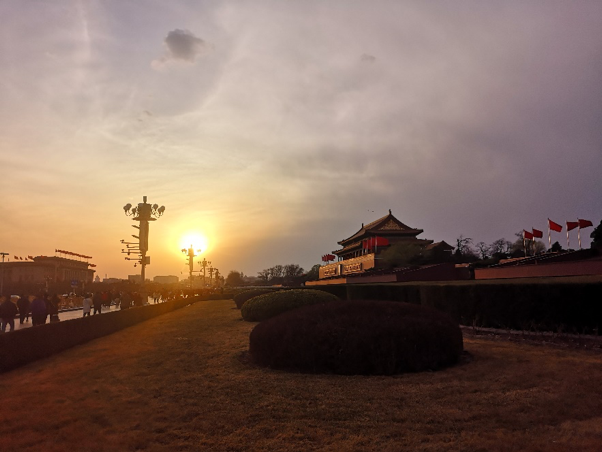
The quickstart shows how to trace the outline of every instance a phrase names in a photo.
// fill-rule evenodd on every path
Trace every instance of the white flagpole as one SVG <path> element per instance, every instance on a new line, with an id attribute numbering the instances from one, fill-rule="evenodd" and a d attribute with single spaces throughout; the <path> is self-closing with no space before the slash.
<path id="1" fill-rule="evenodd" d="M 549 248 L 551 248 L 551 234 L 549 221 L 550 221 L 548 218 L 548 234 L 549 244 Z"/>
<path id="2" fill-rule="evenodd" d="M 579 225 L 578 228 L 578 237 L 579 247 L 580 251 L 582 249 L 581 244 L 580 229 L 581 229 Z"/>
<path id="3" fill-rule="evenodd" d="M 567 250 L 570 249 L 569 233 L 568 222 L 566 222 L 567 238 Z"/>

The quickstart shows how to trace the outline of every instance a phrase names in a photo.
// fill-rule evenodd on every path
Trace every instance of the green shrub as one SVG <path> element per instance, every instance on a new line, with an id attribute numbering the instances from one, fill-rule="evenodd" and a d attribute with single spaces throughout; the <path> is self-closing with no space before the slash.
<path id="1" fill-rule="evenodd" d="M 253 361 L 257 364 L 274 368 L 308 372 L 346 374 L 383 375 L 438 369 L 457 363 L 463 350 L 462 334 L 458 324 L 446 314 L 431 308 L 400 302 L 376 301 L 338 301 L 330 303 L 298 309 L 260 323 L 251 331 L 249 351 Z"/>
<path id="2" fill-rule="evenodd" d="M 264 294 L 250 299 L 242 305 L 241 312 L 243 319 L 247 321 L 261 321 L 275 316 L 284 312 L 292 310 L 304 306 L 330 302 L 338 300 L 338 297 L 323 291 L 307 289 L 294 289 Z"/>
<path id="3" fill-rule="evenodd" d="M 265 288 L 261 289 L 254 289 L 245 291 L 238 294 L 233 297 L 235 303 L 238 309 L 240 309 L 246 301 L 257 296 L 265 294 L 274 292 L 274 289 L 268 289 Z"/>

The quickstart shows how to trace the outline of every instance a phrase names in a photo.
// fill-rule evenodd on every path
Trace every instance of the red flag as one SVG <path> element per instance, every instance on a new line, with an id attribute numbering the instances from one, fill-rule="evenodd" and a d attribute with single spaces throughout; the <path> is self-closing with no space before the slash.
<path id="1" fill-rule="evenodd" d="M 34 260 L 33 256 L 29 255 L 28 254 L 28 258 L 31 260 Z"/>
<path id="2" fill-rule="evenodd" d="M 532 231 L 532 233 L 533 237 L 538 238 L 543 238 L 543 232 L 539 230 L 533 228 Z"/>
<path id="3" fill-rule="evenodd" d="M 15 255 L 14 258 L 16 260 L 20 259 Z"/>
<path id="4" fill-rule="evenodd" d="M 532 233 L 528 231 L 524 230 L 523 231 L 523 235 L 524 239 L 528 239 L 532 240 L 534 237 Z"/>
<path id="5" fill-rule="evenodd" d="M 592 221 L 580 219 L 578 220 L 579 228 L 583 228 L 592 227 L 593 225 Z"/>
<path id="6" fill-rule="evenodd" d="M 567 221 L 566 223 L 567 227 L 567 231 L 570 231 L 578 227 L 579 226 L 579 222 L 569 222 Z"/>
<path id="7" fill-rule="evenodd" d="M 556 223 L 549 219 L 548 218 L 549 228 L 549 229 L 557 232 L 561 232 L 562 230 L 562 226 Z"/>

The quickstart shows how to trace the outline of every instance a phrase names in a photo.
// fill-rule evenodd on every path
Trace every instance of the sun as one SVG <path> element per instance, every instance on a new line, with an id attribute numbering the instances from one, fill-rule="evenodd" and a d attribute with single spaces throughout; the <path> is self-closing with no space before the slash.
<path id="1" fill-rule="evenodd" d="M 204 234 L 197 232 L 190 232 L 182 236 L 180 240 L 180 249 L 189 249 L 191 244 L 196 253 L 199 250 L 204 253 L 208 250 L 209 246 L 209 242 L 207 238 Z"/>

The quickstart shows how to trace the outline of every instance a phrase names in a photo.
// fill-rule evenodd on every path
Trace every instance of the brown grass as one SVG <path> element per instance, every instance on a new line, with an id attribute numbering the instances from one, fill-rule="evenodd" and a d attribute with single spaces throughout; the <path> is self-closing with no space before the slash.
<path id="1" fill-rule="evenodd" d="M 238 451 L 258 450 L 431 451 L 600 451 L 602 440 L 602 354 L 578 350 L 563 350 L 473 339 L 465 340 L 465 347 L 473 356 L 472 362 L 437 372 L 401 375 L 394 377 L 352 377 L 285 373 L 249 366 L 239 356 L 248 348 L 248 334 L 254 325 L 241 320 L 232 300 L 201 302 L 0 376 L 2 395 L 0 421 L 0 449 L 4 451 L 119 451 L 136 450 L 159 451 L 192 450 Z"/>

